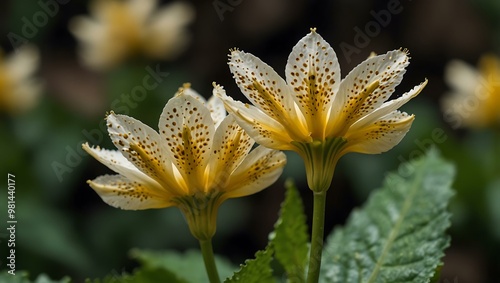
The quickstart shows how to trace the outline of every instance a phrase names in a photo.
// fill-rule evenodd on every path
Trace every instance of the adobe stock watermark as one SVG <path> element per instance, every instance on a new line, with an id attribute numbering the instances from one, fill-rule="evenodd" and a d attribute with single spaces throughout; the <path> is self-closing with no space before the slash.
<path id="1" fill-rule="evenodd" d="M 500 77 L 495 77 L 491 75 L 488 79 L 482 79 L 481 83 L 476 88 L 473 95 L 470 95 L 461 100 L 458 100 L 450 106 L 450 108 L 444 111 L 443 115 L 445 122 L 449 123 L 453 129 L 456 129 L 462 127 L 467 119 L 469 119 L 473 113 L 478 111 L 481 104 L 484 104 L 489 97 L 495 90 L 493 89 L 500 89 Z"/>
<path id="2" fill-rule="evenodd" d="M 73 146 L 67 145 L 65 148 L 66 153 L 64 161 L 53 161 L 51 164 L 52 169 L 56 176 L 59 182 L 63 181 L 65 174 L 73 172 L 74 168 L 80 165 L 82 161 L 82 157 L 88 154 L 83 150 L 81 145 L 87 141 L 94 145 L 99 145 L 107 134 L 106 120 L 102 119 L 97 128 L 89 129 L 91 130 L 83 129 L 81 132 L 85 139 Z M 145 68 L 146 74 L 142 80 L 142 84 L 134 86 L 128 94 L 122 93 L 120 97 L 111 102 L 111 108 L 118 113 L 128 115 L 131 109 L 135 109 L 139 104 L 139 103 L 146 99 L 148 92 L 155 89 L 168 77 L 170 73 L 161 71 L 158 64 L 157 64 L 154 69 L 149 66 Z"/>
<path id="3" fill-rule="evenodd" d="M 339 46 L 347 62 L 350 63 L 352 55 L 361 53 L 361 50 L 369 45 L 372 39 L 376 37 L 381 33 L 382 29 L 388 26 L 392 20 L 393 16 L 403 12 L 403 7 L 400 0 L 389 0 L 385 9 L 377 11 L 371 10 L 370 14 L 374 19 L 365 24 L 363 28 L 356 26 L 353 28 L 355 32 L 352 45 L 346 42 L 341 42 Z"/>
<path id="4" fill-rule="evenodd" d="M 484 80 L 476 88 L 473 95 L 469 96 L 464 100 L 457 101 L 448 109 L 443 112 L 445 122 L 449 124 L 453 130 L 463 126 L 464 120 L 473 115 L 472 113 L 477 111 L 481 104 L 485 102 L 489 95 L 488 92 L 492 92 L 492 88 L 496 88 L 500 87 L 500 78 L 494 78 L 490 77 L 488 80 Z M 430 137 L 421 140 L 417 139 L 414 142 L 417 148 L 410 153 L 406 160 L 401 154 L 398 158 L 399 162 L 407 164 L 399 167 L 398 172 L 401 176 L 409 176 L 414 170 L 412 163 L 409 162 L 422 155 L 432 146 L 444 143 L 448 138 L 443 128 L 436 128 L 432 130 Z"/>
<path id="5" fill-rule="evenodd" d="M 448 138 L 448 136 L 442 128 L 436 128 L 431 131 L 431 135 L 427 138 L 422 139 L 415 139 L 414 142 L 417 148 L 410 152 L 407 159 L 404 158 L 403 155 L 399 155 L 398 158 L 402 165 L 398 167 L 398 172 L 401 176 L 406 177 L 410 176 L 414 172 L 415 168 L 414 169 L 412 161 L 426 153 L 430 148 L 436 145 L 444 143 Z"/>
<path id="6" fill-rule="evenodd" d="M 36 3 L 40 9 L 34 13 L 29 18 L 25 16 L 22 17 L 21 20 L 23 24 L 21 30 L 21 35 L 10 31 L 7 35 L 9 41 L 15 50 L 21 46 L 27 43 L 38 34 L 39 30 L 47 25 L 50 19 L 54 17 L 58 14 L 60 10 L 60 6 L 66 4 L 71 0 L 40 0 L 36 2 Z"/>
<path id="7" fill-rule="evenodd" d="M 233 12 L 237 6 L 238 6 L 245 0 L 214 0 L 212 3 L 213 6 L 221 22 L 224 21 L 224 13 L 229 12 Z"/>

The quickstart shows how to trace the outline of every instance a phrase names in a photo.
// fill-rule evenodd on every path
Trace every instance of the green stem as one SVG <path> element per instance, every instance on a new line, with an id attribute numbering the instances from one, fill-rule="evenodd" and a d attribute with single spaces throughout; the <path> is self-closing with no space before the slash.
<path id="1" fill-rule="evenodd" d="M 326 194 L 326 190 L 318 192 L 314 192 L 313 207 L 312 231 L 311 242 L 311 246 L 309 258 L 309 266 L 307 279 L 307 283 L 318 283 L 319 278 L 323 245 L 325 214 Z"/>
<path id="2" fill-rule="evenodd" d="M 203 256 L 205 267 L 209 278 L 209 282 L 212 283 L 220 283 L 219 275 L 217 269 L 215 262 L 214 256 L 211 239 L 207 239 L 209 240 L 199 240 L 200 245 L 202 254 Z"/>

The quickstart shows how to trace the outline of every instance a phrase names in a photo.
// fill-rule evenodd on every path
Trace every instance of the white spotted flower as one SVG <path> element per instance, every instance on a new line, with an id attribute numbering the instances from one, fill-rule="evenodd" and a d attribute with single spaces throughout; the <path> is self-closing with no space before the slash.
<path id="1" fill-rule="evenodd" d="M 189 37 L 186 27 L 194 18 L 194 12 L 193 7 L 184 2 L 175 2 L 159 9 L 156 0 L 94 0 L 89 8 L 93 17 L 81 16 L 75 17 L 70 23 L 69 29 L 82 44 L 81 56 L 85 64 L 96 69 L 107 69 L 117 65 L 126 59 L 138 54 L 157 59 L 169 59 L 177 55 L 185 46 L 188 41 Z"/>
<path id="2" fill-rule="evenodd" d="M 207 101 L 186 84 L 165 106 L 159 120 L 159 132 L 137 120 L 128 116 L 111 113 L 106 117 L 110 137 L 118 150 L 110 150 L 90 147 L 87 143 L 82 146 L 88 153 L 118 174 L 101 176 L 88 182 L 91 186 L 108 205 L 124 209 L 135 210 L 175 206 L 179 207 L 186 217 L 192 234 L 199 240 L 210 239 L 215 232 L 216 213 L 220 204 L 227 199 L 245 196 L 259 192 L 277 180 L 286 162 L 286 157 L 282 152 L 259 146 L 251 151 L 254 142 L 238 125 L 232 115 L 227 116 L 221 101 L 215 95 Z"/>
<path id="3" fill-rule="evenodd" d="M 460 60 L 454 60 L 447 64 L 445 71 L 445 79 L 452 90 L 443 100 L 442 106 L 445 118 L 454 127 L 484 128 L 491 127 L 491 128 L 500 127 L 500 58 L 492 54 L 485 54 L 481 58 L 476 68 Z"/>
<path id="4" fill-rule="evenodd" d="M 282 78 L 270 67 L 254 55 L 237 50 L 232 50 L 229 59 L 229 67 L 239 88 L 253 105 L 244 104 L 233 100 L 222 92 L 218 94 L 223 100 L 227 110 L 235 115 L 238 122 L 256 142 L 269 148 L 296 151 L 305 161 L 309 187 L 314 191 L 325 191 L 329 188 L 336 163 L 341 156 L 349 152 L 375 154 L 387 151 L 399 143 L 411 126 L 415 116 L 396 110 L 416 95 L 426 86 L 427 80 L 396 99 L 389 100 L 395 88 L 401 81 L 409 60 L 407 52 L 403 50 L 394 50 L 382 55 L 372 56 L 353 69 L 345 78 L 341 79 L 339 63 L 335 52 L 330 45 L 312 28 L 310 33 L 300 40 L 289 55 L 285 71 L 286 80 Z"/>

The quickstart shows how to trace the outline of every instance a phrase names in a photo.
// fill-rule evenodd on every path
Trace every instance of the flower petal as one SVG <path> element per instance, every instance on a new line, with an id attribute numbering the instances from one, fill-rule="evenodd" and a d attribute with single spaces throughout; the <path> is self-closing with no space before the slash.
<path id="1" fill-rule="evenodd" d="M 158 133 L 154 130 L 140 121 L 125 115 L 118 115 L 112 112 L 107 117 L 108 132 L 114 144 L 121 152 L 126 159 L 133 163 L 136 168 L 156 181 L 164 187 L 173 190 L 181 195 L 182 191 L 173 173 L 171 162 L 167 158 L 167 150 L 162 146 L 161 139 Z"/>
<path id="2" fill-rule="evenodd" d="M 345 137 L 347 141 L 347 145 L 342 151 L 341 155 L 350 152 L 354 152 L 370 154 L 378 154 L 389 150 L 399 143 L 409 130 L 414 119 L 414 115 L 408 115 L 406 112 L 394 111 L 379 119 L 373 123 L 361 128 L 355 129 L 356 130 L 350 129 Z"/>
<path id="3" fill-rule="evenodd" d="M 446 65 L 445 70 L 444 78 L 446 82 L 449 86 L 460 94 L 469 95 L 473 94 L 477 90 L 477 86 L 485 82 L 481 75 L 475 68 L 464 62 L 459 60 L 453 60 Z"/>
<path id="4" fill-rule="evenodd" d="M 286 79 L 288 84 L 293 88 L 295 101 L 308 121 L 310 130 L 316 128 L 323 130 L 324 123 L 335 93 L 336 93 L 341 80 L 339 63 L 336 54 L 329 44 L 312 28 L 311 32 L 303 38 L 296 44 L 288 58 L 286 69 Z"/>
<path id="5" fill-rule="evenodd" d="M 191 83 L 186 83 L 176 92 L 175 96 L 180 96 L 178 95 L 184 94 L 192 96 L 206 106 L 210 112 L 212 118 L 214 122 L 215 128 L 217 128 L 221 121 L 226 117 L 226 113 L 223 102 L 219 98 L 214 95 L 207 101 L 204 97 L 197 92 L 191 88 Z M 214 88 L 213 93 L 215 93 L 215 88 L 219 88 L 223 90 L 222 86 L 219 86 L 214 83 Z"/>
<path id="6" fill-rule="evenodd" d="M 216 88 L 222 87 L 215 85 L 214 86 L 213 95 L 210 97 L 207 103 L 207 107 L 210 111 L 212 119 L 213 119 L 215 124 L 215 128 L 219 127 L 220 123 L 223 121 L 227 114 L 224 105 L 223 101 L 218 97 L 216 96 L 216 92 L 217 92 Z"/>
<path id="7" fill-rule="evenodd" d="M 355 130 L 359 128 L 363 127 L 368 124 L 373 123 L 378 119 L 383 116 L 387 115 L 392 112 L 398 109 L 405 104 L 411 99 L 417 96 L 423 89 L 427 84 L 427 78 L 425 81 L 415 87 L 398 98 L 386 102 L 372 112 L 367 115 L 354 123 L 351 127 Z"/>
<path id="8" fill-rule="evenodd" d="M 207 102 L 205 98 L 196 91 L 195 90 L 191 88 L 191 83 L 184 83 L 182 87 L 179 88 L 175 95 L 175 96 L 179 96 L 183 94 L 188 95 L 189 95 L 195 98 L 203 104 L 206 104 Z"/>
<path id="9" fill-rule="evenodd" d="M 200 101 L 189 95 L 181 94 L 168 101 L 160 117 L 159 126 L 161 138 L 168 148 L 169 156 L 179 170 L 181 174 L 186 182 L 194 182 L 192 186 L 188 186 L 188 189 L 201 186 L 198 182 L 202 182 L 202 176 L 209 159 L 214 131 L 214 123 L 211 117 L 210 112 Z"/>
<path id="10" fill-rule="evenodd" d="M 16 82 L 20 82 L 27 79 L 35 72 L 39 65 L 40 58 L 38 49 L 32 45 L 24 45 L 19 48 L 13 53 L 8 56 L 5 61 L 5 65 L 8 70 L 9 77 Z"/>
<path id="11" fill-rule="evenodd" d="M 258 143 L 267 147 L 280 150 L 292 150 L 293 148 L 290 143 L 293 139 L 289 135 L 285 128 L 279 123 L 265 114 L 261 110 L 254 106 L 235 101 L 230 97 L 225 94 L 225 92 L 218 92 L 217 95 L 221 98 L 225 105 L 227 110 L 234 115 L 237 122 L 248 134 L 253 139 Z"/>
<path id="12" fill-rule="evenodd" d="M 181 1 L 173 2 L 158 10 L 148 19 L 148 23 L 145 29 L 145 43 L 143 47 L 149 55 L 167 59 L 174 57 L 184 50 L 191 37 L 186 27 L 189 23 L 193 21 L 195 17 L 195 11 L 192 5 Z M 137 0 L 138 2 L 143 0 Z"/>
<path id="13" fill-rule="evenodd" d="M 209 183 L 214 185 L 210 187 L 223 187 L 231 174 L 247 155 L 255 142 L 250 137 L 237 123 L 233 115 L 229 115 L 224 119 L 216 130 L 212 147 L 213 153 L 210 158 L 210 179 Z"/>
<path id="14" fill-rule="evenodd" d="M 95 147 L 90 147 L 88 143 L 81 144 L 83 149 L 98 161 L 105 165 L 110 169 L 119 174 L 124 176 L 132 181 L 133 181 L 153 186 L 161 187 L 156 181 L 145 174 L 136 168 L 135 165 L 125 158 L 121 152 L 117 150 L 109 150 L 100 148 L 99 146 Z"/>
<path id="15" fill-rule="evenodd" d="M 269 116 L 291 130 L 292 132 L 297 131 L 298 135 L 309 136 L 309 131 L 291 123 L 300 119 L 302 115 L 298 115 L 293 98 L 291 89 L 281 77 L 269 66 L 253 55 L 242 51 L 233 50 L 230 55 L 229 66 L 235 80 L 243 94 L 256 106 Z"/>
<path id="16" fill-rule="evenodd" d="M 149 187 L 137 182 L 132 181 L 120 175 L 104 175 L 92 180 L 88 181 L 89 185 L 98 193 L 102 200 L 111 206 L 128 210 L 139 210 L 155 208 L 164 208 L 174 205 L 170 202 L 171 196 L 166 191 L 162 191 L 159 193 L 158 189 Z"/>
<path id="17" fill-rule="evenodd" d="M 150 16 L 157 6 L 157 0 L 129 0 L 125 2 L 125 4 L 130 14 L 134 16 L 138 21 L 140 23 L 145 24 Z"/>
<path id="18" fill-rule="evenodd" d="M 23 45 L 14 53 L 8 55 L 3 62 L 0 62 L 0 77 L 2 90 L 0 101 L 0 107 L 14 115 L 28 110 L 33 108 L 38 100 L 42 89 L 42 83 L 37 79 L 31 77 L 38 67 L 39 63 L 39 53 L 37 47 L 30 45 Z"/>
<path id="19" fill-rule="evenodd" d="M 389 98 L 394 91 L 394 89 L 401 81 L 405 72 L 405 68 L 409 63 L 409 58 L 405 50 L 395 50 L 382 55 L 369 58 L 364 61 L 352 70 L 342 81 L 334 99 L 327 127 L 327 133 L 333 136 L 342 135 L 346 128 L 378 107 Z"/>
<path id="20" fill-rule="evenodd" d="M 245 158 L 241 164 L 231 176 L 226 191 L 225 196 L 228 198 L 242 197 L 256 193 L 266 188 L 276 181 L 281 174 L 286 163 L 286 157 L 284 153 L 280 151 L 270 149 L 262 146 L 258 146 Z"/>
<path id="21" fill-rule="evenodd" d="M 112 37 L 104 19 L 101 21 L 88 17 L 78 16 L 70 20 L 69 29 L 74 36 L 82 43 L 79 52 L 83 62 L 88 66 L 97 69 L 104 69 L 115 65 L 122 60 L 130 48 L 119 39 L 110 40 Z"/>

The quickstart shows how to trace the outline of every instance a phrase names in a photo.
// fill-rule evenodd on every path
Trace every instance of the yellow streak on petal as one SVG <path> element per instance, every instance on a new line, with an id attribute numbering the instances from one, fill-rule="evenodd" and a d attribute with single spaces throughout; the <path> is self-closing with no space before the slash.
<path id="1" fill-rule="evenodd" d="M 212 181 L 208 180 L 209 174 L 206 174 L 208 182 L 205 185 L 206 188 L 211 187 L 212 189 L 219 190 L 224 187 L 234 168 L 232 162 L 245 153 L 246 152 L 242 152 L 240 148 L 241 138 L 243 131 L 239 129 L 236 133 L 232 139 L 228 141 L 223 144 L 222 148 L 218 148 L 214 149 L 214 153 L 220 154 L 216 161 L 218 161 L 214 167 L 209 170 L 214 170 L 211 175 L 217 177 Z M 244 140 L 248 143 L 248 139 Z M 212 184 L 208 183 L 212 182 Z"/>
<path id="2" fill-rule="evenodd" d="M 197 145 L 193 142 L 192 136 L 189 128 L 184 124 L 182 132 L 182 137 L 184 149 L 184 155 L 185 159 L 180 157 L 182 159 L 181 163 L 184 167 L 182 168 L 188 179 L 185 181 L 189 184 L 188 189 L 191 194 L 193 189 L 202 188 L 205 182 L 203 179 L 205 175 L 204 172 L 200 172 L 199 159 L 199 152 L 195 152 L 200 150 Z"/>
<path id="3" fill-rule="evenodd" d="M 104 175 L 92 180 L 88 180 L 87 182 L 99 195 L 106 203 L 114 207 L 130 210 L 144 209 L 168 207 L 172 205 L 171 200 L 171 195 L 168 193 L 162 193 L 151 189 L 143 184 L 131 181 L 120 175 Z"/>
<path id="4" fill-rule="evenodd" d="M 342 124 L 342 129 L 340 132 L 340 136 L 344 135 L 349 127 L 360 118 L 358 113 L 362 108 L 365 101 L 370 98 L 370 96 L 380 85 L 378 79 L 369 85 L 358 95 L 354 97 L 350 97 L 348 101 L 346 101 L 345 106 L 343 112 L 344 116 L 344 120 Z"/>
<path id="5" fill-rule="evenodd" d="M 289 134 L 288 132 L 284 132 L 279 129 L 270 127 L 267 125 L 247 116 L 236 108 L 235 113 L 238 117 L 242 119 L 248 124 L 252 125 L 253 129 L 257 131 L 261 137 L 271 140 L 271 143 L 275 144 L 280 147 L 279 150 L 290 150 L 294 148 L 289 144 L 293 139 L 286 138 Z M 284 138 L 277 140 L 277 135 L 279 139 L 280 136 Z M 278 149 L 279 148 L 271 147 L 270 148 Z M 248 104 L 245 105 L 248 107 Z"/>
<path id="6" fill-rule="evenodd" d="M 146 167 L 150 168 L 152 172 L 155 172 L 156 178 L 153 178 L 156 180 L 169 191 L 175 191 L 175 194 L 181 195 L 185 195 L 185 190 L 180 189 L 179 186 L 183 186 L 181 182 L 177 182 L 177 180 L 174 180 L 167 175 L 161 163 L 161 161 L 155 158 L 152 159 L 150 155 L 141 147 L 135 144 L 131 143 L 130 146 L 130 150 L 136 153 L 139 157 L 144 163 Z"/>
<path id="7" fill-rule="evenodd" d="M 290 111 L 287 111 L 282 103 L 276 100 L 274 96 L 256 80 L 253 81 L 253 86 L 259 93 L 263 97 L 262 101 L 264 102 L 259 105 L 264 109 L 269 109 L 272 111 L 267 111 L 267 113 L 271 112 L 279 123 L 283 125 L 292 139 L 300 141 L 308 140 L 310 134 L 308 130 L 304 127 L 300 117 L 290 117 Z"/>

